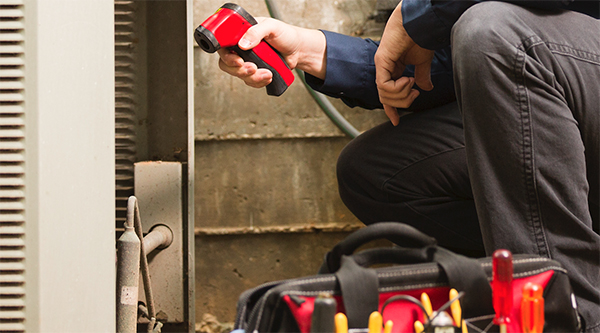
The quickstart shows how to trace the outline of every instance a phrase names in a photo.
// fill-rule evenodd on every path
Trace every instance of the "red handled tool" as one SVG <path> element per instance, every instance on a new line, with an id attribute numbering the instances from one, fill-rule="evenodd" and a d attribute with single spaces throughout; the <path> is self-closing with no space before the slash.
<path id="1" fill-rule="evenodd" d="M 513 304 L 512 282 L 513 276 L 513 270 L 512 253 L 507 250 L 502 249 L 494 251 L 492 258 L 492 266 L 493 270 L 492 279 L 493 305 L 495 313 L 494 323 L 500 326 L 500 333 L 506 333 L 507 324 L 510 322 L 510 316 Z"/>
<path id="2" fill-rule="evenodd" d="M 521 304 L 521 326 L 525 333 L 540 333 L 543 331 L 544 323 L 544 308 L 543 289 L 539 284 L 528 282 L 523 288 L 523 296 Z"/>
<path id="3" fill-rule="evenodd" d="M 265 68 L 270 70 L 273 74 L 273 80 L 267 87 L 267 95 L 280 96 L 294 80 L 294 76 L 290 69 L 285 62 L 281 55 L 263 40 L 254 48 L 246 51 L 239 48 L 238 43 L 241 38 L 251 26 L 257 24 L 257 21 L 245 10 L 241 6 L 231 3 L 227 3 L 222 6 L 211 16 L 204 21 L 201 25 L 196 28 L 194 36 L 196 41 L 203 50 L 209 53 L 213 53 L 222 47 L 232 49 L 247 62 L 252 62 L 256 64 L 258 68 Z"/>

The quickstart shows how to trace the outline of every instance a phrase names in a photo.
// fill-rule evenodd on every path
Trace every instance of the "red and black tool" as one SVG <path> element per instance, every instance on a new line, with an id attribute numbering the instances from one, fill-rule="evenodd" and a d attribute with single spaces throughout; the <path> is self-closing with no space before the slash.
<path id="1" fill-rule="evenodd" d="M 265 68 L 270 70 L 273 74 L 272 82 L 267 87 L 267 95 L 280 96 L 294 80 L 294 76 L 282 57 L 279 53 L 263 40 L 254 48 L 246 51 L 239 48 L 238 43 L 240 39 L 251 26 L 257 24 L 257 21 L 245 10 L 241 6 L 231 3 L 227 3 L 222 6 L 211 16 L 204 21 L 201 25 L 196 28 L 194 36 L 196 41 L 203 50 L 209 53 L 213 53 L 222 48 L 229 48 L 233 50 L 247 62 L 252 62 L 256 64 L 258 68 Z"/>

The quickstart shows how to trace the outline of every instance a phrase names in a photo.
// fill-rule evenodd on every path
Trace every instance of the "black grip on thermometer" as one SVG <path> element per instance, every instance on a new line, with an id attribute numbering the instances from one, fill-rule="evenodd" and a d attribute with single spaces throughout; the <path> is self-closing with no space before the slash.
<path id="1" fill-rule="evenodd" d="M 267 94 L 273 96 L 279 96 L 285 92 L 288 87 L 288 85 L 279 71 L 272 66 L 264 60 L 255 52 L 256 48 L 248 50 L 243 50 L 236 45 L 230 48 L 237 53 L 245 62 L 251 62 L 256 64 L 258 68 L 263 68 L 267 69 L 271 71 L 273 75 L 271 83 L 266 86 Z M 281 60 L 285 65 L 285 62 L 280 54 L 264 41 L 261 41 L 261 44 L 265 43 L 268 48 L 270 48 Z"/>

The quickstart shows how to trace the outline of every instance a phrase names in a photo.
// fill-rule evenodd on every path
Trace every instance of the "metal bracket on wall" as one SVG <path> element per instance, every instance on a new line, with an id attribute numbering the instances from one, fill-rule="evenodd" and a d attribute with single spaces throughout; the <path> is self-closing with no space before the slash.
<path id="1" fill-rule="evenodd" d="M 182 191 L 183 173 L 182 164 L 178 162 L 157 162 L 140 162 L 135 164 L 135 196 L 138 198 L 142 224 L 143 233 L 147 234 L 154 225 L 161 224 L 171 229 L 173 236 L 172 244 L 164 250 L 148 254 L 148 262 L 152 284 L 154 306 L 156 310 L 156 320 L 165 323 L 182 323 L 186 319 L 184 311 L 185 307 L 184 300 L 186 296 L 185 285 L 183 242 L 184 238 L 183 223 L 183 195 Z M 139 300 L 146 304 L 145 296 L 140 292 Z"/>

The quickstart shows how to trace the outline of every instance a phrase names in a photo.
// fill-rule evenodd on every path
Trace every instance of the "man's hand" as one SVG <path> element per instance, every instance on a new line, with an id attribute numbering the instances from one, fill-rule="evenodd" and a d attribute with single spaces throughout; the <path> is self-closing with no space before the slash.
<path id="1" fill-rule="evenodd" d="M 324 57 L 326 40 L 321 31 L 305 29 L 290 25 L 275 19 L 259 17 L 255 19 L 260 23 L 251 27 L 239 41 L 238 46 L 244 50 L 252 49 L 260 43 L 263 39 L 280 53 L 289 67 L 293 69 L 297 67 L 311 74 L 324 77 L 325 64 Z M 254 63 L 246 62 L 233 51 L 226 49 L 219 49 L 218 53 L 220 57 L 219 64 L 220 69 L 229 74 L 238 77 L 251 87 L 260 88 L 267 86 L 272 80 L 272 72 L 263 68 L 259 69 Z"/>
<path id="2" fill-rule="evenodd" d="M 395 9 L 387 23 L 377 52 L 374 59 L 376 68 L 376 82 L 380 100 L 388 117 L 395 126 L 399 123 L 399 116 L 396 108 L 408 108 L 420 92 L 412 87 L 415 83 L 422 89 L 428 91 L 433 89 L 430 73 L 434 51 L 421 48 L 415 43 L 405 30 L 403 26 L 401 8 L 402 2 Z M 415 78 L 400 77 L 407 65 L 415 65 Z"/>

